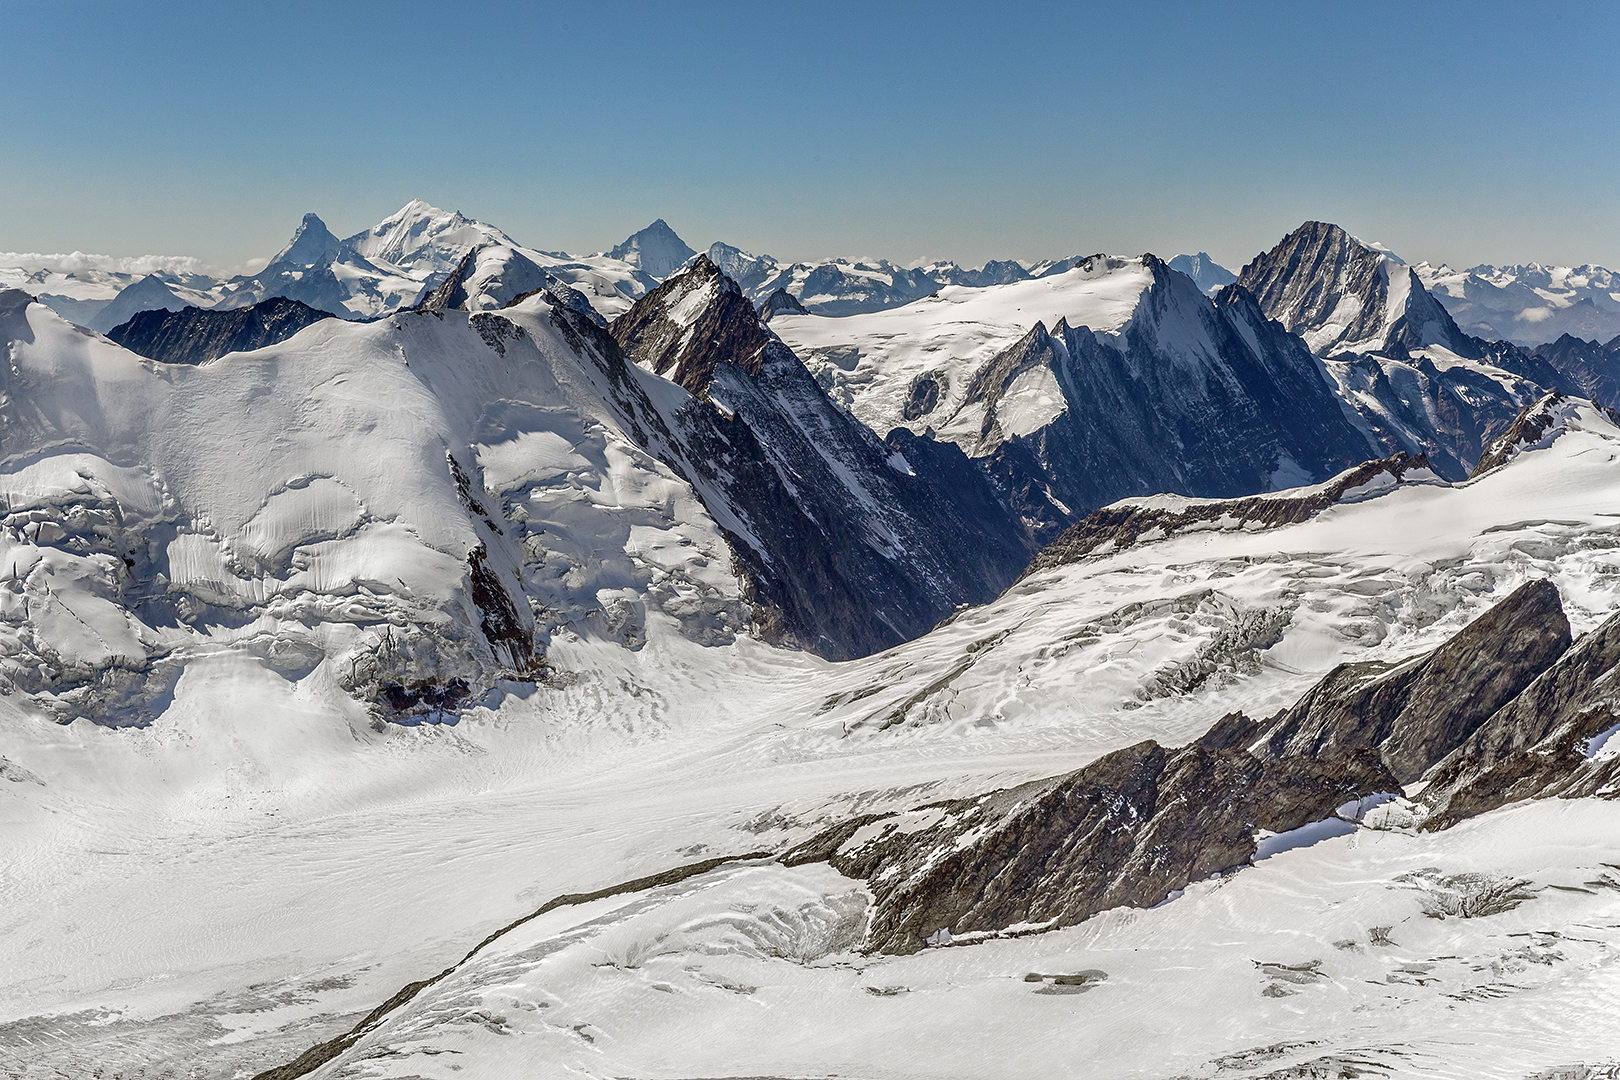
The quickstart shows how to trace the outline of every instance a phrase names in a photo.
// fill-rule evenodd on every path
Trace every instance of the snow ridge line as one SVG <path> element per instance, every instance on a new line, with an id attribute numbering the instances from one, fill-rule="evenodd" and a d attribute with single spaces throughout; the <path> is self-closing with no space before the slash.
<path id="1" fill-rule="evenodd" d="M 728 864 L 775 858 L 776 852 L 757 851 L 739 855 L 714 857 L 589 892 L 558 895 L 538 908 L 491 933 L 458 961 L 431 978 L 408 984 L 374 1010 L 347 1032 L 312 1047 L 291 1062 L 259 1073 L 251 1080 L 297 1080 L 336 1058 L 376 1027 L 391 1013 L 407 1004 L 423 991 L 450 976 L 491 943 L 520 926 L 555 909 L 678 883 Z"/>

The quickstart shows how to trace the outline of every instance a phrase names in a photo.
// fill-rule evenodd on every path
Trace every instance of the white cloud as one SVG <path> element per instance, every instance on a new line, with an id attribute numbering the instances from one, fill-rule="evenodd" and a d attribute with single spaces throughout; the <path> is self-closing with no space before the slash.
<path id="1" fill-rule="evenodd" d="M 88 270 L 95 270 L 141 276 L 156 272 L 180 274 L 201 274 L 217 277 L 224 275 L 224 271 L 195 257 L 163 255 L 112 256 L 75 251 L 67 254 L 0 252 L 0 267 L 15 267 L 30 271 L 47 270 L 64 273 L 76 273 Z"/>

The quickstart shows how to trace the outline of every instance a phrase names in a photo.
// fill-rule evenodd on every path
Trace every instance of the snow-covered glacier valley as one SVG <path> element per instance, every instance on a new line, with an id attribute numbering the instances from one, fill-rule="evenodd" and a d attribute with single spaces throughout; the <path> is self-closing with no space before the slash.
<path id="1" fill-rule="evenodd" d="M 145 360 L 14 292 L 2 294 L 0 677 L 0 1074 L 9 1076 L 730 1077 L 1601 1077 L 1620 1063 L 1620 841 L 1609 622 L 1620 608 L 1620 424 L 1603 405 L 1512 383 L 1517 421 L 1488 428 L 1479 471 L 1449 480 L 1344 408 L 1327 447 L 1302 486 L 1247 494 L 1146 494 L 1076 511 L 1021 577 L 961 551 L 1006 540 L 960 538 L 967 459 L 942 438 L 936 469 L 856 422 L 898 408 L 930 309 L 984 304 L 972 363 L 988 364 L 1027 333 L 1014 299 L 1102 278 L 1118 311 L 1044 310 L 1111 330 L 1129 318 L 1150 263 L 954 292 L 849 325 L 899 328 L 847 415 L 808 395 L 816 385 L 766 327 L 718 321 L 724 286 L 654 312 L 660 347 L 706 378 L 677 383 L 599 327 L 557 281 L 490 311 L 469 303 L 309 326 L 287 340 L 192 367 Z M 868 651 L 782 634 L 794 613 L 825 602 L 902 613 L 896 594 L 948 567 L 975 569 L 932 629 Z M 1223 324 L 1188 314 L 1197 348 L 1147 334 L 1122 357 L 1146 365 L 1163 339 L 1183 371 L 1237 355 L 1210 327 L 1281 328 L 1245 307 Z M 842 320 L 795 314 L 782 329 L 836 367 Z M 1366 737 L 1314 709 L 1324 686 L 1389 724 Z M 862 545 L 863 555 L 795 566 L 790 531 Z M 1517 708 L 1545 716 L 1548 730 L 1482 743 Z M 1332 399 L 1308 352 L 1250 345 L 1252 355 L 1297 361 Z M 1005 436 L 1037 440 L 1060 403 Z M 760 352 L 705 354 L 706 333 Z M 1055 368 L 1110 357 L 1106 343 Z"/>

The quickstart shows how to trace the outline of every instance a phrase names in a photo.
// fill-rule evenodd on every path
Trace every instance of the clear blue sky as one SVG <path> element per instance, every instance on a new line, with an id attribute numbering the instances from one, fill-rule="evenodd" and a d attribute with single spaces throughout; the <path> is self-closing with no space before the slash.
<path id="1" fill-rule="evenodd" d="M 719 239 L 786 258 L 839 254 L 959 259 L 1206 249 L 1234 268 L 1308 217 L 1331 220 L 1408 256 L 1461 264 L 1528 261 L 1620 263 L 1620 5 L 1359 3 L 699 4 L 24 3 L 0 0 L 0 250 L 192 254 L 225 266 L 274 252 L 308 209 L 348 236 L 418 196 L 498 225 L 531 246 L 598 251 L 660 215 L 695 247 Z"/>

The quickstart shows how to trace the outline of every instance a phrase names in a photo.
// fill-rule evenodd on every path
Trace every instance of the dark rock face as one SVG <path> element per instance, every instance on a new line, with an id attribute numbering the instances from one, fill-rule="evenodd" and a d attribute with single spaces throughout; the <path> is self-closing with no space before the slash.
<path id="1" fill-rule="evenodd" d="M 1620 616 L 1616 615 L 1585 636 L 1512 701 L 1502 707 L 1431 770 L 1420 800 L 1432 810 L 1423 827 L 1435 830 L 1514 801 L 1537 797 L 1582 797 L 1602 794 L 1612 797 L 1620 790 L 1620 755 L 1594 759 L 1592 742 L 1620 725 Z"/>
<path id="2" fill-rule="evenodd" d="M 1129 496 L 1167 492 L 1224 499 L 1331 477 L 1374 450 L 1323 377 L 1320 363 L 1298 340 L 1264 315 L 1242 288 L 1226 288 L 1211 302 L 1186 276 L 1145 255 L 1153 279 L 1120 339 L 1103 340 L 1086 328 L 1060 323 L 1049 332 L 1041 323 L 974 374 L 963 405 L 982 405 L 986 411 L 977 446 L 970 452 L 983 463 L 1038 543 L 1049 542 L 1080 513 Z M 1067 407 L 1034 432 L 1006 417 L 1003 402 L 1021 375 L 1045 367 Z"/>
<path id="3" fill-rule="evenodd" d="M 1260 496 L 1193 504 L 1178 509 L 1128 504 L 1096 510 L 1060 535 L 1037 555 L 1023 575 L 1077 561 L 1096 551 L 1110 552 L 1133 546 L 1141 535 L 1154 530 L 1166 537 L 1196 524 L 1227 520 L 1236 528 L 1275 528 L 1304 521 L 1344 499 L 1347 493 L 1382 481 L 1400 483 L 1409 472 L 1422 472 L 1428 468 L 1427 459 L 1420 455 L 1415 457 L 1401 453 L 1386 459 L 1368 461 L 1342 473 L 1319 490 L 1297 495 Z"/>
<path id="4" fill-rule="evenodd" d="M 726 534 L 763 634 L 837 660 L 865 655 L 921 635 L 963 604 L 988 601 L 1013 580 L 1029 556 L 1021 538 L 986 480 L 958 450 L 935 446 L 889 446 L 832 403 L 790 350 L 764 327 L 740 289 L 703 255 L 621 316 L 594 346 L 607 363 L 639 362 L 696 395 L 640 419 L 642 445 L 689 480 Z"/>
<path id="5" fill-rule="evenodd" d="M 760 319 L 767 324 L 777 314 L 809 314 L 808 310 L 793 296 L 784 289 L 779 288 L 764 301 L 760 308 Z"/>
<path id="6" fill-rule="evenodd" d="M 1309 221 L 1244 268 L 1238 283 L 1252 291 L 1264 312 L 1301 336 L 1325 362 L 1343 397 L 1359 413 L 1360 423 L 1386 452 L 1425 453 L 1437 473 L 1452 480 L 1465 479 L 1491 440 L 1500 435 L 1524 406 L 1550 389 L 1559 377 L 1552 365 L 1506 342 L 1486 342 L 1465 334 L 1414 273 L 1391 257 L 1359 243 L 1335 225 Z M 1440 366 L 1417 351 L 1436 345 L 1477 364 Z"/>
<path id="7" fill-rule="evenodd" d="M 706 392 L 717 364 L 726 363 L 753 377 L 762 373 L 767 346 L 785 347 L 767 330 L 740 289 L 705 256 L 700 256 L 687 272 L 668 279 L 612 323 L 610 330 L 631 361 L 666 377 L 696 395 Z"/>
<path id="8" fill-rule="evenodd" d="M 1151 906 L 1192 882 L 1242 867 L 1253 858 L 1257 828 L 1282 833 L 1325 819 L 1350 800 L 1397 791 L 1435 766 L 1426 799 L 1437 808 L 1435 826 L 1527 794 L 1587 794 L 1620 782 L 1620 755 L 1592 761 L 1584 755 L 1594 738 L 1620 737 L 1620 615 L 1566 654 L 1571 639 L 1556 588 L 1539 580 L 1522 586 L 1434 652 L 1397 664 L 1340 665 L 1285 713 L 1261 724 L 1238 712 L 1224 717 L 1193 745 L 1171 750 L 1150 741 L 1116 751 L 1066 776 L 896 814 L 868 815 L 838 824 L 782 856 L 787 864 L 826 860 L 843 874 L 867 880 L 875 901 L 866 947 L 891 954 L 917 951 L 942 927 L 954 935 L 1023 925 L 1068 926 L 1112 906 Z"/>
<path id="9" fill-rule="evenodd" d="M 868 880 L 875 902 L 866 947 L 886 953 L 914 953 L 941 927 L 955 934 L 1001 930 L 1020 924 L 1071 925 L 1112 906 L 1152 906 L 1187 884 L 1246 865 L 1256 849 L 1255 829 L 1284 832 L 1332 815 L 1337 805 L 1396 786 L 1373 752 L 1359 751 L 1267 763 L 1240 749 L 1209 749 L 1199 744 L 1172 751 L 1149 741 L 1112 753 L 1064 777 L 884 818 L 864 818 L 838 826 L 783 856 L 788 864 L 826 859 L 843 874 Z"/>
<path id="10" fill-rule="evenodd" d="M 220 311 L 187 307 L 179 311 L 153 310 L 143 312 L 107 333 L 110 339 L 141 356 L 166 363 L 198 365 L 232 352 L 244 352 L 282 342 L 312 324 L 335 316 L 295 300 L 276 297 L 250 307 Z"/>
<path id="11" fill-rule="evenodd" d="M 1585 340 L 1566 334 L 1554 341 L 1519 353 L 1543 364 L 1554 372 L 1552 378 L 1542 380 L 1542 386 L 1556 385 L 1567 392 L 1573 392 L 1610 407 L 1620 407 L 1620 336 L 1604 344 Z"/>
<path id="12" fill-rule="evenodd" d="M 1407 785 L 1452 751 L 1552 665 L 1572 642 L 1556 588 L 1546 580 L 1527 582 L 1432 653 L 1390 667 L 1373 662 L 1340 665 L 1264 731 L 1255 749 L 1267 761 L 1368 748 L 1376 749 L 1393 775 Z"/>
<path id="13" fill-rule="evenodd" d="M 1466 358 L 1479 358 L 1478 344 L 1459 329 L 1445 308 L 1429 294 L 1417 277 L 1376 250 L 1359 243 L 1341 228 L 1328 222 L 1308 221 L 1242 269 L 1237 282 L 1251 292 L 1267 315 L 1310 340 L 1319 355 L 1332 355 L 1338 345 L 1376 340 L 1378 350 L 1399 353 L 1437 343 Z M 1407 279 L 1407 288 L 1391 290 L 1391 275 Z"/>

